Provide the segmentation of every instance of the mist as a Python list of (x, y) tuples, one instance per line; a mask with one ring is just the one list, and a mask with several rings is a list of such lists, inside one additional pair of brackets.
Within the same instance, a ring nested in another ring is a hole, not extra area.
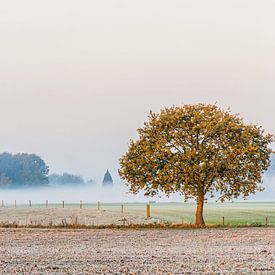
[[(16, 200), (17, 205), (27, 205), (31, 199), (33, 205), (38, 204), (45, 204), (47, 199), (49, 204), (59, 204), (61, 205), (62, 201), (69, 204), (79, 204), (80, 200), (82, 200), (83, 204), (96, 204), (98, 201), (102, 203), (145, 203), (150, 201), (163, 202), (184, 202), (183, 197), (178, 194), (173, 194), (169, 197), (163, 194), (152, 197), (145, 197), (142, 192), (135, 194), (129, 193), (129, 187), (121, 182), (116, 184), (111, 188), (103, 188), (100, 186), (90, 186), (86, 185), (74, 186), (51, 186), (17, 189), (4, 189), (0, 190), (0, 201), (4, 199), (5, 206), (12, 207), (14, 206), (14, 201)], [(274, 201), (275, 185), (275, 176), (264, 176), (264, 181), (263, 185), (266, 189), (262, 192), (258, 192), (254, 195), (250, 195), (248, 198), (249, 201)], [(215, 202), (218, 196), (214, 198), (208, 198), (208, 202)], [(233, 201), (239, 202), (244, 201), (241, 197)], [(189, 201), (193, 203), (193, 200)]]
[(96, 203), (99, 201), (103, 203), (116, 203), (139, 202), (147, 202), (153, 200), (165, 202), (166, 201), (171, 201), (171, 199), (175, 201), (183, 201), (179, 195), (173, 195), (172, 197), (168, 198), (164, 196), (160, 198), (159, 197), (149, 198), (144, 197), (142, 193), (136, 195), (129, 193), (128, 187), (122, 184), (118, 184), (112, 188), (108, 188), (85, 186), (55, 186), (39, 187), (35, 188), (13, 189), (5, 189), (0, 191), (0, 199), (5, 201), (5, 206), (13, 206), (16, 199), (17, 204), (28, 204), (29, 200), (31, 200), (33, 204), (44, 204), (47, 199), (50, 205), (52, 203), (56, 204), (61, 203), (64, 199), (65, 203), (79, 203), (81, 199), (85, 203)]

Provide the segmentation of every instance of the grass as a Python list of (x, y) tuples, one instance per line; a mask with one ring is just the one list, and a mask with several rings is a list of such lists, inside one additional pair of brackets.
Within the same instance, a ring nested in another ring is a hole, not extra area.
[[(268, 225), (275, 226), (275, 202), (245, 202), (223, 203), (225, 204), (211, 202), (206, 204), (204, 210), (204, 218), (207, 225), (212, 226), (218, 226), (222, 225), (224, 216), (225, 226), (264, 226), (266, 223), (266, 216), (268, 220)], [(187, 225), (194, 224), (196, 207), (195, 203), (169, 203), (151, 203), (151, 216), (156, 223), (160, 223), (165, 222), (169, 224), (183, 224)], [(124, 203), (124, 213), (135, 215), (145, 216), (145, 211), (146, 203)], [(103, 210), (115, 212), (121, 212), (121, 203), (100, 203), (100, 209)], [(89, 209), (90, 208), (97, 209), (97, 204), (86, 204), (83, 201), (83, 208)], [(65, 208), (79, 208), (79, 204), (65, 204)], [(61, 204), (53, 204), (48, 206), (51, 208), (62, 207)], [(45, 207), (45, 205), (33, 205), (33, 207)], [(20, 207), (27, 207), (25, 206), (17, 206)]]
[[(267, 216), (268, 225), (275, 226), (275, 202), (245, 202), (225, 203), (223, 204), (210, 202), (212, 203), (206, 203), (204, 209), (204, 218), (206, 223), (210, 225), (221, 225), (224, 217), (225, 225), (238, 226), (244, 226), (254, 224), (260, 224), (265, 225)], [(196, 207), (195, 203), (153, 203), (151, 206), (151, 217), (173, 223), (178, 223), (193, 224), (195, 221), (195, 215)], [(145, 204), (137, 204), (129, 203), (124, 205), (124, 211), (127, 213), (139, 215), (145, 215)], [(121, 204), (101, 204), (101, 209), (104, 209), (112, 211), (121, 211)]]

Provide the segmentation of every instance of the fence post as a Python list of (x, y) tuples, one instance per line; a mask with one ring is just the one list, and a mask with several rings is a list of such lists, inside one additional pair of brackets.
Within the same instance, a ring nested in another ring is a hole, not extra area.
[(121, 213), (125, 212), (124, 211), (124, 207), (122, 203), (121, 208)]
[(31, 201), (30, 199), (29, 201), (29, 207), (31, 207), (32, 206)]
[(15, 201), (15, 204), (14, 205), (16, 209), (16, 199)]
[(46, 208), (48, 208), (48, 200), (46, 200)]
[(80, 209), (82, 209), (82, 200), (80, 200)]
[(97, 207), (98, 212), (100, 209), (100, 202), (98, 200)]
[(149, 202), (146, 206), (146, 214), (147, 218), (150, 218), (151, 216), (151, 211)]
[(222, 217), (223, 227), (225, 224), (225, 220), (224, 216)]
[(266, 217), (265, 222), (266, 227), (268, 224), (268, 217)]
[(62, 202), (62, 208), (64, 208), (65, 204), (64, 203), (64, 199)]

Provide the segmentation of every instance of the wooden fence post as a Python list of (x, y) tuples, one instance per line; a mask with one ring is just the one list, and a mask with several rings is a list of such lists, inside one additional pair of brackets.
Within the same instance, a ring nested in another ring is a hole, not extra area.
[(100, 202), (98, 200), (97, 207), (98, 212), (100, 209)]
[(30, 199), (29, 201), (29, 207), (31, 207), (32, 206), (31, 201)]
[(121, 208), (121, 213), (125, 212), (124, 211), (124, 207), (122, 203)]
[(65, 206), (64, 199), (62, 202), (62, 208), (66, 207)]
[(48, 200), (46, 200), (46, 208), (48, 208)]
[(266, 227), (268, 224), (268, 217), (266, 217), (265, 222)]
[(147, 218), (150, 218), (151, 216), (151, 211), (149, 202), (146, 206), (146, 214)]
[(222, 222), (224, 227), (225, 223), (225, 219), (223, 215), (222, 219), (223, 221)]
[(80, 209), (82, 209), (82, 200), (80, 200)]

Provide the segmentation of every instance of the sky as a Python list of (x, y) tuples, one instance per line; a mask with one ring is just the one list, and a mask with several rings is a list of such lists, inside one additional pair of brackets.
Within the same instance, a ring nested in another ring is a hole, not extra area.
[(117, 182), (119, 179), (117, 173), (119, 157), (126, 152), (129, 140), (136, 137), (136, 129), (144, 123), (150, 110), (157, 112), (166, 106), (194, 103), (216, 103), (224, 108), (230, 107), (233, 113), (239, 113), (246, 121), (261, 125), (269, 132), (274, 133), (275, 117), (275, 31), (275, 0), (233, 0), (228, 1), (212, 0), (141, 0), (137, 1), (125, 0), (8, 0), (0, 0), (0, 151), (37, 153), (50, 165), (51, 172), (67, 172), (81, 174), (86, 179), (92, 178), (100, 182), (108, 168)]

